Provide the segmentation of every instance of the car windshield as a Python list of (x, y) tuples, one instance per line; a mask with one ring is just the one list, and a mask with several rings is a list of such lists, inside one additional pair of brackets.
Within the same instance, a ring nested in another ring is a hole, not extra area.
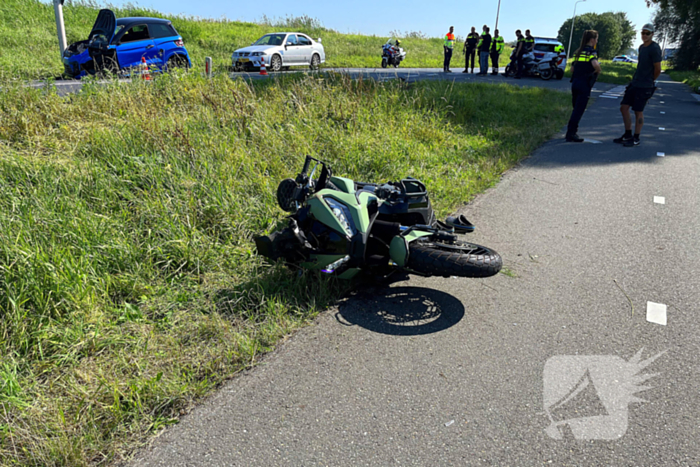
[(284, 40), (285, 36), (284, 34), (269, 34), (262, 37), (252, 45), (265, 45), (278, 46), (282, 45)]

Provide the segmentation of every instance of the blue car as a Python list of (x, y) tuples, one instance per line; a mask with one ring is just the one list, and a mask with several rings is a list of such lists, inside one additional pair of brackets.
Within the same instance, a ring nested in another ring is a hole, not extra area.
[(128, 75), (137, 70), (144, 57), (151, 70), (165, 71), (177, 67), (190, 68), (191, 62), (183, 41), (169, 20), (156, 18), (138, 17), (116, 19), (114, 12), (108, 9), (101, 9), (88, 39), (71, 44), (63, 53), (64, 72), (68, 77), (77, 78), (103, 71)]

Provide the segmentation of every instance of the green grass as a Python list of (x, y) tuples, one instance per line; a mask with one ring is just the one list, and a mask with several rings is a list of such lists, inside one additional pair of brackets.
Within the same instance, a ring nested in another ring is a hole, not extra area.
[[(636, 64), (630, 63), (613, 62), (608, 60), (599, 60), (602, 70), (597, 81), (600, 82), (615, 84), (627, 84), (632, 81), (632, 79), (636, 70)], [(572, 73), (572, 68), (570, 64), (564, 76), (570, 78)]]
[(668, 70), (666, 72), (671, 79), (675, 81), (681, 82), (687, 84), (696, 92), (700, 92), (700, 71), (680, 71)]
[[(177, 17), (138, 7), (112, 8), (118, 17), (139, 16), (168, 17), (182, 36), (195, 68), (203, 71), (205, 57), (212, 56), (216, 70), (225, 71), (231, 64), (231, 54), (235, 49), (249, 45), (263, 35), (280, 29), (304, 32), (315, 38), (321, 37), (327, 57), (325, 67), (379, 67), (381, 62), (381, 47), (389, 37), (366, 36), (354, 34), (344, 34), (322, 27), (318, 21), (307, 17), (295, 18), (279, 21), (264, 20), (265, 24)], [(0, 81), (15, 78), (43, 79), (50, 77), (59, 78), (64, 71), (59, 52), (52, 4), (33, 0), (7, 0), (0, 3)], [(68, 0), (64, 7), (64, 17), (68, 44), (86, 39), (96, 18), (99, 7), (95, 2)], [(443, 63), (442, 38), (423, 38), (401, 38), (408, 57), (401, 67), (428, 67), (441, 68)], [(464, 62), (457, 53), (453, 60), (453, 65), (459, 68)], [(507, 48), (501, 56), (501, 63), (504, 67), (511, 49)]]
[(306, 153), (329, 161), (337, 174), (376, 182), (413, 175), (428, 184), (436, 210), (443, 216), (499, 180), (500, 175), (560, 129), (569, 117), (569, 95), (544, 89), (436, 82), (409, 85), (351, 80), (333, 73), (322, 78), (287, 76), (278, 81), (249, 83), (220, 76), (210, 81), (193, 74), (164, 76), (151, 83), (87, 84), (83, 92), (63, 98), (52, 92), (8, 84), (0, 95), (0, 397), (0, 465), (79, 466), (117, 462), (159, 430), (171, 424), (195, 402), (227, 378), (252, 365), (280, 340), (339, 298), (347, 285), (311, 273), (298, 277), (279, 265), (268, 265), (254, 254), (252, 236), (270, 231), (283, 217), (273, 195), (280, 180), (294, 175)]

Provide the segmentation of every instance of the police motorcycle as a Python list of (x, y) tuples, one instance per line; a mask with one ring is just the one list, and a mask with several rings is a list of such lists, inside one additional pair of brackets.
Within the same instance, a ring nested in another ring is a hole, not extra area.
[(392, 39), (389, 39), (382, 47), (382, 57), (381, 68), (387, 68), (387, 66), (394, 66), (396, 69), (400, 64), (406, 57), (406, 51), (400, 47), (401, 41), (397, 39), (394, 43)]
[(254, 238), (257, 253), (273, 261), (282, 260), (292, 268), (320, 271), (344, 279), (351, 279), (362, 272), (378, 277), (387, 277), (397, 271), (424, 276), (488, 277), (497, 274), (502, 266), (502, 260), (498, 253), (486, 247), (461, 240), (458, 234), (472, 232), (475, 227), (464, 216), (448, 217), (444, 223), (436, 220), (425, 185), (417, 179), (411, 178), (380, 184), (357, 182), (347, 178), (333, 176), (328, 164), (307, 155), (302, 169), (295, 179), (287, 178), (279, 184), (276, 195), (280, 209), (290, 213), (286, 220), (286, 226), (271, 233)]
[[(558, 54), (549, 59), (545, 58), (538, 60), (535, 56), (534, 52), (528, 52), (522, 56), (523, 64), (523, 76), (538, 76), (545, 81), (555, 77), (560, 80), (563, 76), (563, 71), (558, 67), (559, 59)], [(506, 66), (505, 71), (506, 76), (517, 75), (517, 62), (514, 49), (510, 57), (511, 63)]]

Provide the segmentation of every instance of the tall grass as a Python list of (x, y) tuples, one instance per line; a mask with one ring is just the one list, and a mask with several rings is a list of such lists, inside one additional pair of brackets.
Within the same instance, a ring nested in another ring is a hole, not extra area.
[(63, 466), (103, 465), (120, 459), (189, 409), (194, 401), (243, 368), (254, 364), (259, 355), (335, 300), (346, 286), (310, 273), (298, 278), (279, 265), (269, 266), (254, 254), (251, 236), (271, 230), (282, 217), (273, 196), (278, 182), (297, 171), (305, 153), (330, 161), (336, 173), (363, 180), (382, 181), (412, 175), (426, 182), (441, 215), (497, 181), (501, 174), (564, 125), (569, 113), (567, 94), (533, 88), (428, 82), (409, 86), (352, 80), (331, 74), (323, 78), (288, 76), (278, 81), (250, 83), (221, 77), (208, 81), (193, 74), (164, 76), (152, 83), (87, 84), (82, 93), (62, 98), (52, 91), (8, 85), (0, 98), (0, 465)]
[[(203, 71), (205, 57), (210, 56), (214, 59), (215, 69), (222, 72), (227, 71), (231, 63), (231, 54), (235, 49), (249, 45), (266, 33), (282, 29), (303, 32), (315, 38), (321, 37), (327, 57), (326, 67), (378, 67), (381, 62), (381, 47), (389, 37), (366, 36), (354, 34), (342, 34), (322, 26), (319, 21), (309, 17), (289, 18), (273, 20), (263, 16), (259, 24), (232, 21), (170, 16), (159, 12), (134, 6), (127, 6), (122, 8), (111, 7), (118, 17), (137, 16), (168, 17), (182, 36), (195, 68)], [(0, 3), (0, 80), (14, 78), (44, 79), (50, 77), (59, 78), (63, 72), (56, 31), (53, 8), (51, 4), (33, 0), (6, 0)], [(67, 0), (64, 6), (64, 16), (68, 43), (86, 39), (92, 27), (100, 7), (96, 1)], [(412, 33), (412, 37), (400, 37), (408, 55), (403, 67), (442, 67), (442, 38), (425, 38)], [(502, 67), (506, 64), (511, 49), (507, 48), (501, 57)], [(457, 53), (452, 62), (457, 68), (463, 61)]]

